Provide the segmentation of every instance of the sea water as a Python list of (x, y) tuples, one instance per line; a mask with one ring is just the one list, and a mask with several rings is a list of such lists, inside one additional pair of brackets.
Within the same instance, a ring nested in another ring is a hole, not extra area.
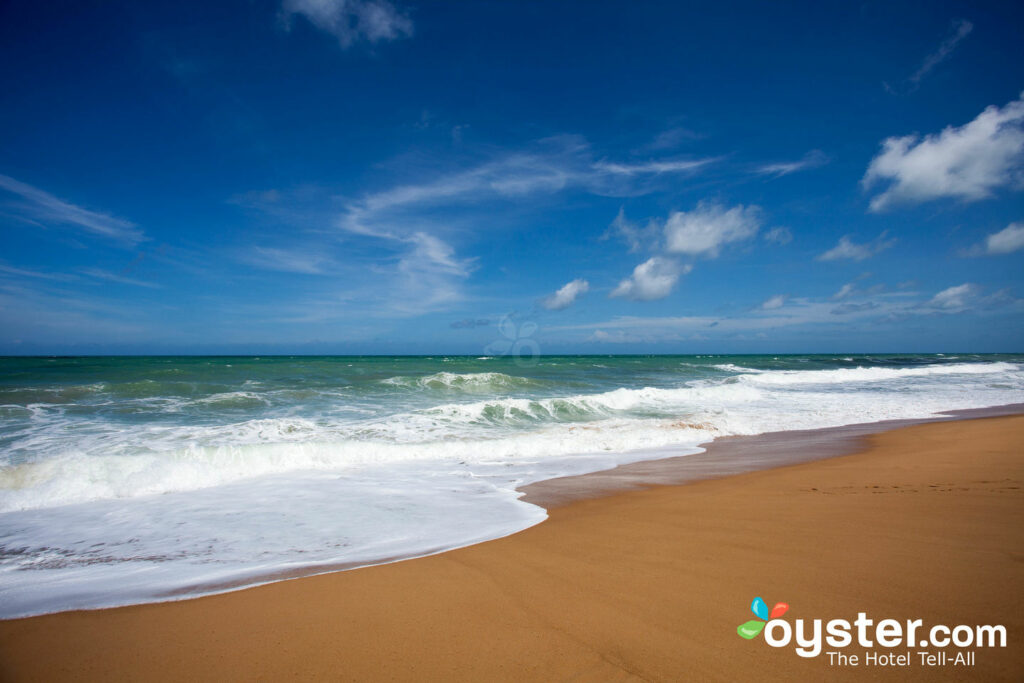
[(714, 437), (933, 416), (947, 411), (1024, 402), (1024, 355), (874, 355), (870, 356), (572, 356), (529, 359), (505, 357), (101, 357), (0, 359), (0, 617), (180, 598), (263, 582), (279, 577), (413, 557), (506, 535), (543, 521), (545, 510), (518, 500), (517, 487), (542, 479), (603, 469), (644, 457), (692, 454)]

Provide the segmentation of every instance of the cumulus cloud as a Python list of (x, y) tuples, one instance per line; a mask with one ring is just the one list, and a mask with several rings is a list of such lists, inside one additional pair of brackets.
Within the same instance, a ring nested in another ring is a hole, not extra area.
[(938, 135), (891, 137), (882, 142), (882, 151), (872, 160), (862, 181), (865, 188), (888, 182), (888, 187), (870, 201), (871, 211), (883, 211), (898, 205), (916, 203), (947, 197), (973, 201), (990, 197), (998, 188), (1009, 187), (1019, 189), (1024, 183), (1022, 164), (1024, 160), (1024, 94), (1019, 98), (1003, 107), (989, 106), (972, 121), (960, 127), (947, 127)]
[(0, 190), (19, 197), (17, 201), (7, 204), (7, 208), (13, 211), (21, 220), (38, 225), (69, 225), (120, 243), (128, 247), (134, 246), (146, 239), (145, 234), (129, 221), (80, 207), (60, 199), (44, 191), (5, 175), (0, 175)]
[(666, 251), (677, 254), (700, 255), (715, 257), (723, 245), (753, 237), (759, 229), (761, 222), (761, 211), (759, 207), (738, 205), (728, 209), (719, 204), (701, 201), (691, 212), (672, 212), (665, 225)]
[(566, 308), (574, 303), (578, 297), (589, 291), (589, 281), (577, 278), (569, 282), (552, 294), (541, 300), (541, 305), (550, 310), (561, 310)]
[(335, 36), (342, 48), (348, 48), (362, 39), (370, 43), (394, 40), (413, 35), (413, 25), (411, 19), (386, 0), (283, 0), (282, 13), (286, 26), (290, 28), (293, 17), (299, 14), (317, 28)]
[(862, 261), (894, 245), (896, 241), (895, 239), (886, 239), (887, 232), (883, 232), (879, 237), (869, 243), (859, 244), (852, 241), (849, 235), (842, 236), (836, 246), (818, 256), (817, 260), (823, 261), (842, 260), (849, 260)]
[(1024, 223), (1015, 221), (1002, 230), (988, 235), (982, 244), (977, 245), (966, 251), (965, 255), (971, 256), (982, 255), (998, 255), (1011, 253), (1024, 248)]
[(638, 301), (649, 301), (663, 298), (671, 292), (680, 276), (686, 274), (693, 268), (689, 265), (683, 265), (672, 259), (655, 256), (636, 267), (631, 276), (623, 280), (619, 284), (612, 292), (610, 296), (627, 298)]
[(766, 310), (772, 310), (780, 308), (783, 306), (788, 298), (788, 295), (774, 295), (761, 304), (761, 309)]

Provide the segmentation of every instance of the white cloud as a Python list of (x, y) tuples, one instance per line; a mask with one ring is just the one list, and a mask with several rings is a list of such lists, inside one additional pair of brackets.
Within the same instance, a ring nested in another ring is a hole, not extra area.
[(852, 283), (847, 283), (842, 286), (831, 298), (834, 300), (842, 300), (848, 297), (854, 293), (855, 289), (855, 285)]
[(646, 147), (646, 149), (653, 150), (662, 150), (671, 149), (677, 147), (683, 142), (687, 140), (698, 139), (703, 136), (693, 131), (682, 127), (676, 127), (660, 132)]
[(972, 283), (965, 283), (961, 285), (950, 287), (937, 293), (926, 305), (930, 308), (945, 312), (955, 312), (967, 309), (980, 293), (980, 287)]
[(78, 279), (77, 275), (71, 274), (37, 271), (13, 267), (0, 263), (0, 274), (7, 275), (42, 279), (45, 280), (66, 281)]
[(709, 159), (687, 160), (651, 161), (639, 163), (618, 163), (602, 161), (594, 164), (596, 170), (614, 174), (625, 175), (673, 173), (688, 172), (696, 170), (718, 160), (709, 157)]
[(979, 286), (969, 283), (946, 289), (929, 299), (922, 299), (918, 292), (895, 292), (875, 294), (871, 299), (837, 304), (833, 301), (791, 297), (778, 307), (756, 307), (744, 315), (655, 317), (619, 316), (610, 319), (545, 328), (550, 332), (586, 332), (590, 341), (620, 342), (645, 341), (651, 342), (687, 339), (695, 335), (737, 338), (742, 335), (808, 326), (825, 326), (834, 330), (849, 330), (854, 321), (860, 326), (897, 324), (910, 318), (965, 313), (990, 314), (1010, 310), (1024, 311), (1024, 301), (1003, 290), (984, 296)]
[(975, 246), (963, 254), (968, 256), (985, 255), (995, 255), (1008, 254), (1024, 248), (1024, 223), (1015, 221), (1002, 230), (988, 235), (983, 243)]
[(569, 282), (552, 294), (542, 299), (541, 305), (550, 310), (561, 310), (566, 308), (574, 303), (578, 297), (589, 291), (589, 281), (577, 278)]
[(639, 301), (649, 301), (663, 298), (670, 293), (681, 275), (688, 273), (693, 267), (689, 265), (683, 265), (672, 259), (655, 256), (636, 267), (631, 276), (623, 280), (619, 284), (612, 292), (610, 296), (627, 298)]
[(788, 244), (793, 238), (792, 232), (787, 227), (775, 227), (765, 232), (763, 236), (766, 241), (782, 245)]
[(839, 260), (846, 259), (860, 261), (864, 260), (894, 245), (896, 241), (895, 239), (885, 239), (887, 233), (883, 232), (879, 237), (869, 243), (859, 244), (852, 241), (848, 235), (842, 236), (836, 246), (818, 256), (816, 260), (825, 261)]
[(871, 211), (882, 211), (900, 204), (916, 203), (947, 197), (973, 201), (990, 197), (995, 190), (1004, 187), (1020, 188), (1024, 183), (1021, 167), (1024, 160), (1024, 94), (1004, 107), (989, 106), (971, 122), (959, 127), (947, 127), (939, 135), (891, 137), (882, 142), (882, 152), (872, 160), (862, 181), (865, 187), (869, 188), (880, 182), (892, 181), (886, 189), (872, 199), (870, 205)]
[(803, 170), (822, 166), (828, 162), (828, 156), (819, 150), (812, 150), (803, 156), (800, 160), (789, 162), (781, 162), (761, 165), (755, 171), (760, 174), (779, 177)]
[(282, 15), (289, 29), (294, 15), (301, 15), (315, 27), (335, 36), (342, 48), (347, 48), (362, 39), (370, 43), (394, 40), (413, 35), (413, 24), (411, 19), (386, 0), (283, 0)]
[(321, 250), (317, 251), (263, 247), (256, 246), (249, 249), (239, 254), (239, 260), (254, 266), (269, 270), (305, 274), (323, 274), (327, 272), (331, 262), (330, 257)]
[(719, 204), (701, 201), (691, 212), (673, 212), (665, 224), (666, 250), (671, 253), (695, 255), (717, 256), (720, 248), (725, 244), (750, 238), (757, 233), (761, 222), (761, 212), (759, 207), (738, 205), (728, 209)]
[(953, 24), (953, 34), (943, 42), (935, 52), (927, 56), (919, 69), (909, 79), (915, 86), (936, 66), (949, 57), (958, 44), (973, 30), (973, 24), (965, 20), (955, 20)]
[(44, 191), (5, 175), (0, 175), (0, 189), (18, 196), (23, 200), (7, 206), (29, 222), (36, 222), (46, 225), (56, 224), (73, 226), (121, 243), (126, 246), (133, 246), (148, 238), (132, 222), (105, 214), (85, 209), (60, 199)]
[(601, 239), (607, 239), (614, 236), (618, 236), (628, 244), (631, 252), (636, 252), (646, 248), (655, 248), (658, 242), (661, 227), (657, 220), (651, 219), (644, 228), (629, 220), (625, 215), (624, 208), (620, 208), (619, 212)]
[(100, 269), (91, 268), (89, 269), (84, 269), (80, 272), (90, 277), (97, 279), (120, 284), (124, 284), (149, 288), (161, 288), (161, 285), (154, 283), (124, 276), (124, 275), (107, 271)]
[(397, 286), (389, 287), (389, 293), (396, 295), (391, 304), (392, 310), (415, 314), (439, 308), (462, 299), (461, 281), (468, 277), (471, 271), (472, 259), (457, 259), (453, 248), (437, 236), (417, 231), (406, 240), (412, 246), (401, 258), (398, 265), (400, 280)]
[(761, 309), (766, 310), (772, 310), (780, 308), (783, 306), (788, 298), (788, 295), (776, 295), (769, 298), (761, 304)]
[[(564, 135), (538, 141), (527, 150), (502, 155), (464, 170), (433, 175), (426, 182), (401, 185), (367, 195), (350, 205), (340, 224), (347, 231), (361, 234), (376, 235), (394, 230), (396, 212), (424, 206), (447, 206), (472, 204), (491, 199), (515, 199), (530, 195), (551, 195), (565, 190), (578, 189), (604, 196), (632, 196), (655, 190), (658, 176), (669, 173), (689, 172), (714, 160), (709, 159), (683, 162), (656, 162), (634, 165), (595, 161), (589, 144), (580, 136)], [(388, 223), (390, 227), (383, 229), (381, 223)]]

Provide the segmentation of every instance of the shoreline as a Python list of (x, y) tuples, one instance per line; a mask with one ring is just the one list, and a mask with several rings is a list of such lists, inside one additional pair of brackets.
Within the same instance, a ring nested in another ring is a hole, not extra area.
[(958, 668), (839, 668), (736, 636), (736, 626), (751, 618), (748, 607), (754, 595), (791, 604), (790, 618), (850, 617), (863, 610), (878, 618), (923, 618), (926, 624), (1004, 624), (1009, 634), (1006, 649), (978, 648), (974, 677), (1015, 680), (1024, 672), (1024, 596), (1022, 592), (1024, 523), (1022, 442), (1024, 415), (919, 424), (865, 437), (868, 448), (858, 453), (676, 486), (655, 486), (555, 506), (549, 520), (517, 534), (420, 559), (287, 581), (195, 599), (92, 611), (67, 612), (0, 622), (0, 679), (129, 678), (195, 680), (268, 678), (526, 680), (577, 678), (585, 680), (736, 680), (754, 673), (771, 679), (963, 678)]
[[(667, 456), (681, 447), (669, 446), (631, 451), (635, 454), (650, 454), (649, 458), (638, 459), (606, 469), (542, 480), (519, 487), (520, 501), (543, 508), (550, 515), (553, 509), (575, 502), (660, 486), (677, 486), (838, 457), (855, 453), (864, 448), (868, 437), (908, 426), (1024, 414), (1024, 402), (974, 409), (952, 410), (931, 417), (880, 421), (814, 429), (769, 432), (753, 435), (727, 435), (699, 444), (703, 452)], [(223, 581), (185, 586), (156, 596), (151, 600), (87, 608), (77, 608), (0, 618), (0, 622), (77, 612), (92, 612), (194, 600), (296, 580), (426, 558), (514, 536), (549, 520), (545, 519), (532, 526), (502, 536), (489, 536), (457, 546), (440, 546), (426, 552), (385, 557), (373, 562), (333, 562), (249, 575)]]
[[(654, 457), (628, 463), (604, 470), (538, 481), (519, 488), (524, 495), (521, 500), (549, 509), (576, 501), (662, 485), (679, 485), (853, 454), (863, 448), (869, 436), (914, 425), (1018, 415), (1024, 414), (1024, 403), (973, 409), (952, 410), (928, 417), (860, 423), (815, 429), (769, 432), (753, 435), (728, 435), (698, 444), (704, 451), (696, 454)], [(652, 454), (670, 452), (672, 447), (650, 450)]]

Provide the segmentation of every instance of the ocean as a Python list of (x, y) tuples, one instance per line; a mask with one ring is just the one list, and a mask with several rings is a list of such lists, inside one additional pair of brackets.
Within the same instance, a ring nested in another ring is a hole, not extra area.
[(945, 411), (1024, 403), (1024, 355), (897, 355), (453, 357), (0, 357), (0, 617), (175, 599), (265, 582), (278, 577), (419, 556), (507, 535), (544, 520), (545, 510), (520, 501), (516, 488), (538, 480), (605, 469), (642, 458), (700, 453), (698, 445), (718, 437), (933, 416)]

